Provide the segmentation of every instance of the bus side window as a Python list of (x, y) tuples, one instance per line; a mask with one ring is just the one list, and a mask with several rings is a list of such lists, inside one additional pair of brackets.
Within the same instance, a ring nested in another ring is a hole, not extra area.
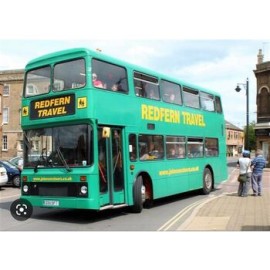
[(185, 137), (173, 136), (167, 136), (166, 139), (166, 154), (168, 159), (176, 159), (185, 158)]
[(135, 90), (136, 94), (135, 92), (136, 96), (142, 97), (145, 97), (146, 96), (144, 84), (143, 82), (134, 80)]
[(150, 83), (146, 83), (145, 86), (146, 97), (150, 99), (158, 100), (160, 99), (159, 95), (159, 91), (158, 86), (149, 84)]
[(129, 153), (130, 161), (136, 161), (137, 159), (137, 150), (136, 135), (134, 134), (130, 134), (129, 137)]
[(217, 138), (205, 138), (205, 155), (208, 156), (217, 156), (219, 155), (218, 140)]
[(202, 92), (200, 92), (200, 98), (201, 106), (203, 110), (210, 111), (214, 112), (215, 111), (214, 96), (210, 94)]
[(181, 105), (182, 104), (181, 91), (180, 85), (168, 81), (162, 80), (161, 81), (161, 89), (162, 97), (163, 101), (170, 103)]
[(136, 96), (148, 98), (158, 100), (160, 99), (159, 88), (159, 82), (157, 77), (155, 77), (142, 73), (134, 71), (134, 77), (133, 79), (135, 91)]
[(203, 157), (203, 139), (201, 138), (188, 138), (188, 157), (190, 158)]
[(200, 107), (199, 92), (197, 90), (185, 87), (183, 89), (183, 93), (184, 103), (186, 106), (199, 109)]
[(216, 110), (218, 113), (222, 113), (222, 108), (221, 101), (220, 97), (216, 96), (215, 99)]
[(124, 67), (116, 65), (112, 63), (105, 62), (97, 59), (93, 59), (92, 62), (92, 83), (95, 87), (103, 89), (110, 90), (114, 92), (128, 93), (127, 71)]

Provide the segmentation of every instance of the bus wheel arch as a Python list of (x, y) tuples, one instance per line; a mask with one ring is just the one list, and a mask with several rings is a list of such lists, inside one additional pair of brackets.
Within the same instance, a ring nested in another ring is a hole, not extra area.
[(133, 184), (133, 204), (131, 207), (132, 212), (136, 213), (140, 213), (145, 205), (145, 207), (150, 207), (153, 199), (152, 186), (152, 182), (150, 177), (148, 173), (143, 172), (139, 174), (138, 174)]
[(213, 171), (211, 167), (212, 166), (207, 165), (204, 169), (203, 176), (203, 185), (202, 192), (204, 195), (208, 195), (213, 189), (214, 185), (214, 176)]
[(150, 208), (153, 204), (153, 187), (152, 180), (149, 174), (145, 172), (144, 171), (141, 175), (143, 179), (143, 185), (145, 189), (145, 194), (144, 207), (146, 208)]

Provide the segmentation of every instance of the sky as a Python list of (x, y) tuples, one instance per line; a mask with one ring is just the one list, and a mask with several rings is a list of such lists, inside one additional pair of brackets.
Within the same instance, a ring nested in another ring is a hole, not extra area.
[[(177, 1), (173, 0), (159, 1), (135, 0), (131, 1), (121, 0), (92, 0), (60, 1), (9, 0), (1, 2), (0, 31), (0, 70), (22, 68), (33, 58), (59, 50), (76, 47), (99, 48), (103, 53), (158, 71), (194, 84), (214, 90), (221, 93), (226, 120), (240, 127), (246, 124), (246, 98), (244, 89), (238, 93), (234, 91), (238, 82), (245, 84), (248, 77), (250, 82), (250, 121), (256, 120), (256, 79), (253, 71), (256, 67), (258, 50), (263, 48), (264, 60), (270, 62), (269, 0), (244, 1), (202, 0)], [(31, 250), (32, 257), (40, 257), (43, 263), (38, 266), (42, 269), (50, 267), (53, 260), (55, 266), (63, 267), (63, 260), (59, 260), (59, 253), (64, 256), (74, 253), (69, 243), (74, 242), (74, 247), (82, 242), (87, 243), (82, 250), (91, 253), (91, 263), (94, 261), (108, 267), (120, 256), (111, 251), (116, 250), (123, 256), (131, 259), (130, 270), (143, 266), (151, 268), (155, 266), (171, 268), (180, 264), (189, 265), (191, 261), (194, 268), (203, 268), (202, 263), (208, 257), (210, 249), (212, 256), (211, 263), (206, 265), (208, 270), (216, 269), (224, 255), (230, 255), (230, 263), (237, 267), (250, 266), (250, 261), (239, 260), (239, 249), (259, 240), (258, 234), (247, 234), (208, 232), (189, 233), (181, 232), (173, 233), (123, 234), (90, 232), (82, 234), (74, 234), (70, 232), (53, 234), (41, 233), (37, 235), (34, 249), (27, 233), (7, 234), (5, 244), (1, 246), (7, 250), (11, 250), (16, 242)], [(26, 255), (22, 252), (16, 255), (17, 261), (5, 254), (5, 259), (20, 267)], [(74, 269), (80, 262), (87, 266), (87, 260), (66, 260), (68, 264), (65, 269)], [(42, 253), (44, 246), (48, 247), (50, 260), (44, 261)], [(259, 257), (267, 259), (267, 248)], [(261, 260), (256, 263), (260, 268), (265, 260)], [(118, 267), (125, 266), (121, 261)], [(115, 249), (110, 248), (111, 243)]]
[[(101, 49), (103, 53), (171, 76), (219, 92), (222, 97), (225, 119), (238, 127), (243, 128), (246, 124), (246, 92), (245, 88), (247, 77), (249, 81), (249, 122), (256, 121), (256, 79), (253, 72), (256, 68), (258, 50), (263, 49), (264, 61), (270, 61), (270, 39), (268, 25), (267, 1), (259, 0), (244, 7), (241, 1), (235, 1), (231, 4), (225, 1), (204, 0), (206, 1), (192, 0), (185, 3), (169, 0), (153, 3), (144, 0), (128, 1), (116, 0), (112, 1), (106, 0), (93, 1), (77, 0), (75, 6), (72, 1), (62, 4), (52, 0), (48, 0), (40, 9), (33, 0), (17, 1), (12, 0), (3, 4), (6, 11), (12, 10), (12, 18), (9, 12), (2, 12), (0, 19), (7, 26), (0, 29), (0, 70), (22, 68), (33, 58), (38, 57), (44, 54), (68, 48), (85, 47), (92, 49)], [(239, 82), (242, 89), (238, 94), (235, 89)], [(12, 23), (13, 18), (17, 18), (16, 22)], [(17, 9), (14, 10), (15, 1)]]

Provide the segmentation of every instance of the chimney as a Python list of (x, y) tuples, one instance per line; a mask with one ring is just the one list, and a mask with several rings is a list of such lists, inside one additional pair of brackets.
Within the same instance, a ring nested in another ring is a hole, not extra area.
[(263, 59), (264, 55), (262, 53), (262, 49), (259, 49), (259, 52), (257, 56), (257, 62), (258, 64), (262, 64), (263, 63)]

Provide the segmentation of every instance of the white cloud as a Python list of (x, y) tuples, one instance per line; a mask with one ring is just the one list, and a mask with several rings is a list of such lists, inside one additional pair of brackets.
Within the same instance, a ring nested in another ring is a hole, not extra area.
[(149, 66), (149, 64), (153, 58), (156, 58), (160, 56), (160, 52), (155, 47), (143, 45), (137, 45), (129, 47), (125, 53), (126, 57), (127, 58), (129, 62), (139, 65)]
[(19, 69), (23, 69), (26, 63), (26, 58), (22, 56), (20, 56), (16, 54), (2, 54), (1, 52), (0, 57), (0, 70), (4, 70)]

